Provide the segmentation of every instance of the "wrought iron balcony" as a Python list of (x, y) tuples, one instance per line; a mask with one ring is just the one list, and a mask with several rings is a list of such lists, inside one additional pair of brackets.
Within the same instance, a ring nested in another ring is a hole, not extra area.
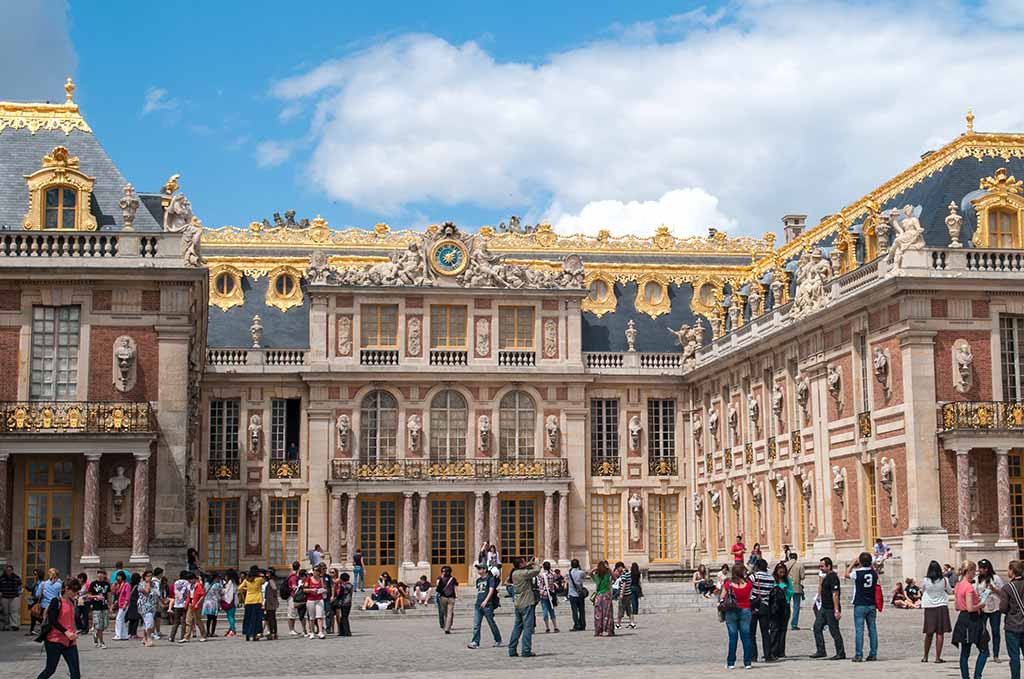
[(272, 459), (270, 462), (269, 478), (274, 479), (298, 479), (301, 475), (301, 468), (299, 460)]
[(0, 402), (2, 413), (0, 420), (0, 433), (13, 434), (124, 434), (157, 433), (157, 424), (154, 411), (149, 402), (36, 401), (26, 402)]
[(940, 410), (938, 427), (941, 432), (972, 431), (991, 431), (995, 432), (1010, 431), (1024, 431), (1024, 402), (1018, 401), (957, 401), (943, 404)]
[(236, 459), (234, 460), (209, 460), (207, 466), (207, 480), (212, 481), (218, 481), (239, 480), (240, 476), (240, 461)]
[(621, 459), (616, 455), (615, 457), (592, 457), (591, 472), (593, 476), (604, 477), (620, 476), (621, 472)]
[(354, 460), (337, 459), (331, 462), (331, 479), (335, 481), (377, 481), (436, 480), (440, 481), (481, 480), (537, 480), (569, 478), (567, 461), (563, 459), (511, 460), (464, 460), (450, 461), (404, 460), (369, 462)]
[(678, 475), (678, 461), (676, 457), (651, 457), (648, 462), (649, 475), (654, 476), (674, 476)]

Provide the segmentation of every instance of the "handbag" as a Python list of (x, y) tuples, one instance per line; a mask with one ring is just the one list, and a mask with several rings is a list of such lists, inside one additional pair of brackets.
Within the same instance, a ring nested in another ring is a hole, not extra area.
[(875, 607), (878, 612), (882, 612), (884, 605), (884, 597), (881, 585), (877, 583), (874, 588)]
[(222, 598), (219, 603), (220, 603), (220, 609), (225, 612), (231, 610), (234, 606), (230, 603)]
[(737, 600), (732, 590), (732, 588), (727, 585), (723, 595), (718, 604), (718, 612), (723, 615), (728, 612), (739, 609)]

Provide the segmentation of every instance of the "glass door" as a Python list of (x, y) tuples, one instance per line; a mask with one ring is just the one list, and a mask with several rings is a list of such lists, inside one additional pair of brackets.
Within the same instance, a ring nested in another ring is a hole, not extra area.
[(466, 504), (464, 499), (445, 498), (435, 499), (432, 495), (430, 499), (431, 565), (432, 578), (435, 579), (440, 575), (441, 567), (447, 565), (452, 567), (453, 574), (461, 585), (469, 582), (469, 566), (466, 547), (467, 539)]

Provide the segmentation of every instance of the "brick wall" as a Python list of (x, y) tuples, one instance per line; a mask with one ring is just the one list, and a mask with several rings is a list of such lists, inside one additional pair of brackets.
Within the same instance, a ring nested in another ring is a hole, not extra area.
[[(940, 401), (965, 400), (989, 400), (993, 399), (992, 386), (993, 362), (990, 349), (990, 335), (989, 331), (944, 330), (937, 333), (934, 346), (936, 385), (936, 399)], [(955, 390), (953, 382), (953, 367), (952, 354), (954, 343), (959, 339), (965, 339), (970, 345), (973, 356), (973, 382), (971, 387), (966, 393), (962, 394)]]
[[(156, 334), (151, 327), (92, 326), (90, 338), (89, 374), (89, 400), (134, 401), (158, 401), (158, 388), (159, 354)], [(132, 337), (136, 344), (136, 378), (134, 387), (127, 392), (121, 392), (115, 389), (113, 383), (113, 349), (116, 339), (123, 334)]]
[(7, 311), (19, 311), (21, 308), (21, 291), (16, 289), (4, 289), (0, 291), (0, 310)]
[[(899, 338), (894, 337), (883, 341), (870, 343), (868, 360), (872, 362), (868, 377), (872, 384), (872, 397), (875, 410), (903, 403), (902, 363), (902, 357), (900, 349)], [(889, 363), (889, 381), (890, 391), (887, 398), (884, 385), (876, 379), (873, 368), (874, 352), (876, 348), (888, 353)]]
[(832, 461), (832, 466), (844, 467), (847, 472), (846, 484), (847, 488), (844, 495), (847, 499), (847, 512), (848, 528), (844, 528), (842, 518), (843, 514), (839, 496), (832, 488), (832, 472), (830, 467), (828, 471), (828, 477), (827, 492), (832, 493), (832, 504), (834, 533), (837, 540), (859, 539), (861, 514), (860, 483), (856, 461), (851, 458)]
[(19, 345), (20, 327), (2, 327), (0, 331), (0, 400), (6, 400), (10, 401), (17, 400), (18, 394)]
[(852, 416), (855, 412), (855, 403), (853, 393), (852, 355), (848, 353), (837, 357), (828, 363), (829, 365), (838, 368), (841, 374), (842, 409), (840, 412), (838, 403), (826, 389), (826, 397), (829, 422)]

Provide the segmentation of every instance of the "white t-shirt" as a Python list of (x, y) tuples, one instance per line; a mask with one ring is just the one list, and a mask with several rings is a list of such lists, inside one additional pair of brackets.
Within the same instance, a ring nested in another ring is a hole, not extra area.
[(949, 597), (952, 591), (946, 578), (942, 577), (934, 581), (926, 577), (921, 582), (922, 597), (921, 602), (922, 608), (933, 608), (948, 607)]

